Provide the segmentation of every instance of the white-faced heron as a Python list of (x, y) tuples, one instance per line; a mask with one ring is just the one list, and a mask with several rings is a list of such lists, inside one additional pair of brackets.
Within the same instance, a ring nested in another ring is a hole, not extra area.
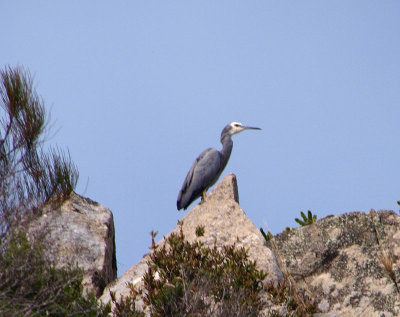
[(233, 135), (248, 129), (260, 130), (261, 128), (244, 126), (240, 123), (236, 122), (232, 122), (224, 128), (221, 134), (221, 143), (224, 145), (221, 151), (211, 148), (206, 150), (200, 154), (193, 164), (185, 179), (177, 199), (177, 209), (187, 209), (192, 202), (199, 197), (202, 196), (202, 201), (205, 201), (208, 189), (215, 184), (227, 164), (230, 157), (233, 145), (231, 137)]

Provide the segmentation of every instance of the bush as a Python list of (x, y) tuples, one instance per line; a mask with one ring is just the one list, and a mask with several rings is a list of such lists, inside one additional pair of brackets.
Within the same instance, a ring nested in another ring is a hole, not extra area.
[(83, 272), (78, 267), (71, 267), (67, 269), (60, 269), (56, 268), (45, 259), (43, 252), (39, 244), (31, 245), (28, 240), (25, 234), (19, 233), (14, 235), (7, 245), (7, 248), (0, 251), (0, 316), (102, 316), (106, 316), (107, 310), (103, 307), (98, 307), (94, 294), (89, 294), (84, 297), (82, 283)]
[(68, 155), (57, 148), (50, 148), (49, 152), (43, 149), (44, 135), (48, 123), (43, 101), (34, 90), (32, 78), (24, 69), (8, 67), (0, 71), (0, 224), (0, 316), (101, 316), (106, 314), (107, 308), (99, 307), (93, 294), (84, 295), (82, 285), (82, 271), (74, 266), (64, 269), (57, 268), (45, 258), (40, 243), (40, 236), (30, 237), (30, 242), (24, 232), (24, 225), (39, 215), (44, 205), (63, 203), (74, 189), (78, 178), (78, 171)]
[(21, 222), (21, 218), (27, 220), (29, 213), (33, 216), (39, 212), (42, 205), (49, 202), (59, 202), (65, 200), (75, 187), (78, 179), (78, 172), (69, 155), (57, 148), (51, 148), (47, 151), (43, 150), (44, 135), (48, 125), (48, 120), (43, 101), (33, 88), (33, 82), (29, 73), (23, 69), (8, 67), (0, 71), (0, 173), (0, 240), (4, 240), (10, 230)]
[[(164, 246), (156, 246), (154, 241), (155, 233), (152, 238), (152, 252), (150, 258), (148, 272), (143, 276), (144, 288), (141, 292), (131, 288), (131, 294), (136, 299), (142, 298), (146, 310), (153, 316), (256, 316), (265, 307), (261, 295), (263, 288), (263, 284), (266, 274), (256, 268), (256, 263), (249, 260), (247, 251), (243, 248), (238, 248), (234, 246), (225, 246), (220, 250), (215, 246), (211, 248), (198, 241), (191, 243), (185, 240), (181, 224), (179, 233), (173, 233), (167, 237)], [(119, 310), (115, 311), (117, 316), (139, 316), (140, 310), (136, 309), (132, 300), (127, 306), (127, 299), (122, 299), (122, 307), (119, 302)]]

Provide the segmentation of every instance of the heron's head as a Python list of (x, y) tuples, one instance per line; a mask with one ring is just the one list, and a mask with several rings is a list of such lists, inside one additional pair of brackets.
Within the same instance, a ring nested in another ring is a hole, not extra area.
[(261, 130), (260, 128), (256, 127), (245, 126), (242, 124), (238, 122), (232, 122), (226, 126), (223, 130), (221, 134), (221, 140), (227, 135), (231, 136), (235, 134), (239, 133), (245, 130), (251, 129), (256, 130)]

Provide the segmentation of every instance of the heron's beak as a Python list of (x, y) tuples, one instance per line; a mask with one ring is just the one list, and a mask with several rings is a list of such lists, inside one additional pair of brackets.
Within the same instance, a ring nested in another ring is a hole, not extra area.
[(244, 130), (249, 129), (257, 130), (261, 130), (261, 128), (255, 127), (246, 126), (242, 126), (242, 127)]

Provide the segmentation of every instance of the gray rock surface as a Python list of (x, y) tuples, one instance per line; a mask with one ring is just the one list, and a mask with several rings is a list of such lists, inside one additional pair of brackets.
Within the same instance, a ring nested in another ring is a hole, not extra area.
[(44, 208), (42, 215), (28, 225), (28, 236), (39, 238), (44, 248), (45, 255), (53, 261), (57, 267), (64, 267), (70, 264), (76, 264), (84, 270), (84, 277), (83, 284), (85, 288), (94, 291), (98, 296), (101, 295), (105, 286), (117, 277), (117, 273), (115, 243), (115, 233), (113, 220), (113, 216), (110, 210), (95, 202), (89, 199), (73, 193), (70, 198), (59, 207), (53, 210), (51, 207)]
[(400, 217), (392, 211), (372, 211), (368, 214), (355, 212), (334, 217), (327, 217), (311, 225), (288, 231), (276, 236), (270, 245), (277, 256), (284, 272), (289, 272), (296, 282), (296, 286), (304, 291), (317, 302), (320, 312), (314, 316), (398, 316), (400, 306), (400, 295), (398, 283), (400, 276)]
[[(246, 215), (244, 211), (240, 208), (238, 191), (236, 179), (235, 175), (228, 175), (215, 189), (204, 203), (198, 205), (183, 218), (183, 231), (187, 240), (192, 242), (196, 239), (203, 241), (206, 245), (211, 246), (215, 244), (220, 247), (234, 244), (239, 247), (244, 247), (249, 250), (249, 256), (251, 260), (256, 260), (258, 267), (263, 270), (269, 272), (267, 280), (276, 284), (282, 280), (283, 276), (277, 264), (276, 258), (269, 248), (266, 247), (265, 240), (258, 229)], [(110, 299), (109, 291), (115, 292), (117, 298), (128, 295), (130, 290), (126, 287), (127, 283), (131, 283), (138, 287), (142, 284), (141, 278), (147, 270), (147, 266), (148, 256), (145, 256), (140, 262), (129, 270), (119, 279), (106, 288), (103, 295), (100, 299), (106, 304)], [(198, 238), (195, 234), (195, 230), (198, 225), (203, 225), (205, 229), (204, 236)], [(177, 232), (179, 229), (178, 225), (173, 232)], [(164, 239), (158, 243), (160, 244), (164, 243)]]
[[(209, 196), (206, 202), (198, 205), (183, 218), (183, 230), (186, 238), (190, 241), (198, 239), (210, 246), (216, 245), (220, 247), (233, 244), (247, 248), (251, 259), (256, 260), (259, 268), (269, 272), (268, 280), (277, 285), (285, 278), (290, 281), (292, 290), (299, 294), (305, 294), (307, 298), (316, 304), (318, 311), (314, 316), (320, 317), (325, 316), (398, 316), (400, 309), (400, 288), (398, 284), (400, 276), (400, 217), (392, 211), (372, 211), (368, 214), (360, 212), (354, 212), (334, 217), (326, 217), (311, 225), (289, 230), (266, 242), (258, 230), (239, 206), (239, 198), (235, 175), (228, 175)], [(142, 277), (147, 270), (148, 255), (119, 279), (107, 286), (100, 300), (106, 303), (110, 300), (109, 291), (115, 292), (117, 298), (129, 295), (128, 282), (140, 288), (142, 284)], [(266, 316), (275, 313), (288, 314), (286, 301), (280, 304), (273, 301), (262, 314)], [(204, 236), (196, 238), (195, 229), (202, 224), (206, 230)], [(173, 232), (179, 231), (178, 226)], [(163, 239), (158, 244), (164, 244)]]

